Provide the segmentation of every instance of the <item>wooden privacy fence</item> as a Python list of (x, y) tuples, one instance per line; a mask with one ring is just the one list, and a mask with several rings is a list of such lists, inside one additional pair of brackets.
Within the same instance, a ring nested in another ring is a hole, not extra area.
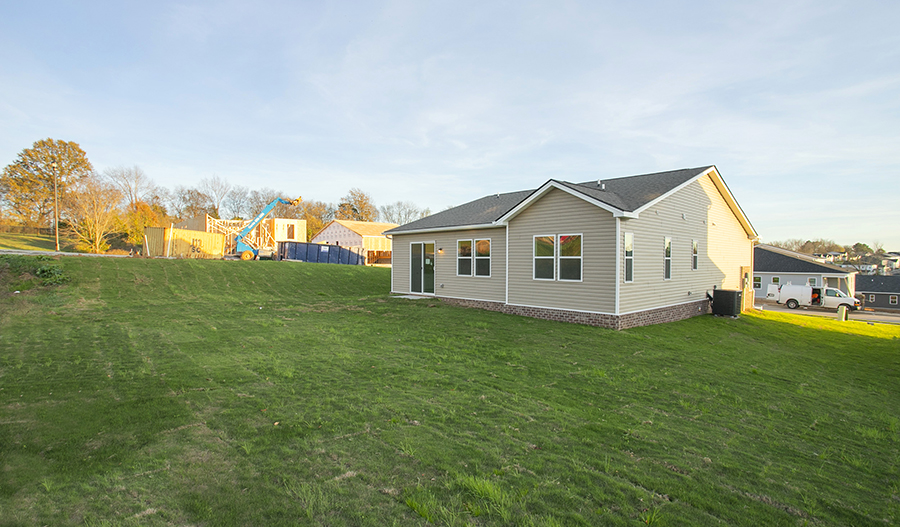
[(146, 227), (144, 235), (145, 239), (145, 256), (156, 257), (219, 259), (224, 258), (225, 236), (218, 233), (212, 233), (194, 230), (157, 227)]

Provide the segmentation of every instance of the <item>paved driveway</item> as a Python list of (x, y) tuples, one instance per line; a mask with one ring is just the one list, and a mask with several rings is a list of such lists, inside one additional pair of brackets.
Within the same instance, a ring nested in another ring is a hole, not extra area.
[[(783, 305), (768, 301), (763, 301), (757, 300), (754, 307), (761, 310), (771, 311), (810, 316), (816, 316), (837, 319), (837, 314), (835, 310), (820, 308), (812, 308), (800, 307), (797, 309), (790, 309)], [(900, 313), (863, 311), (850, 311), (849, 316), (850, 320), (864, 321), (868, 322), (896, 324), (900, 325)]]

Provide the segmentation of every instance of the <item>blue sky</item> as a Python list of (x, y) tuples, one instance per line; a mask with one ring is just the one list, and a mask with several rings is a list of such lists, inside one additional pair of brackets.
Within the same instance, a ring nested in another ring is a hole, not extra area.
[(214, 174), (250, 188), (270, 187), (309, 199), (334, 202), (354, 186), (369, 192), (378, 205), (405, 199), (436, 211), (492, 193), (535, 188), (550, 178), (580, 181), (715, 164), (764, 241), (827, 237), (845, 244), (861, 241), (900, 251), (900, 2), (831, 1), (659, 2), (464, 2), (447, 2), (70, 2), (0, 2), (0, 164), (6, 165), (36, 140), (48, 137), (79, 142), (96, 168), (139, 165), (161, 186), (193, 185)]

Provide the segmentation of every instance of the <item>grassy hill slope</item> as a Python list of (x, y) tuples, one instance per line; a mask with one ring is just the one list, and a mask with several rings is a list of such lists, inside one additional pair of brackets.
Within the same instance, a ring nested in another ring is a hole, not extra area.
[[(438, 301), (389, 299), (390, 277), (388, 269), (281, 262), (182, 261), (69, 257), (54, 261), (72, 279), (67, 285), (0, 293), (0, 525), (64, 524), (217, 525), (515, 525), (878, 525), (900, 521), (900, 328), (759, 313), (735, 320), (710, 317), (620, 332), (447, 306)], [(10, 269), (0, 271), (0, 282), (13, 280)]]

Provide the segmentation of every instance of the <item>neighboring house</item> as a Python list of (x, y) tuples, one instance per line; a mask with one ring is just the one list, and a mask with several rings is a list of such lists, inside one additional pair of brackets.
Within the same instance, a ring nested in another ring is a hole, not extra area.
[(393, 293), (432, 295), (452, 303), (541, 318), (574, 322), (619, 329), (678, 320), (709, 312), (707, 293), (716, 288), (745, 289), (745, 305), (752, 306), (752, 243), (758, 236), (714, 166), (710, 166), (582, 183), (549, 180), (538, 189), (491, 195), (387, 231), (393, 238), (392, 289)]
[(361, 247), (368, 251), (391, 251), (391, 240), (382, 233), (388, 230), (399, 226), (394, 223), (367, 222), (346, 220), (333, 220), (321, 230), (310, 241), (314, 243), (355, 247)]
[(900, 276), (858, 276), (856, 280), (856, 296), (862, 299), (866, 308), (885, 309), (900, 309)]
[(758, 244), (754, 250), (754, 261), (753, 288), (761, 291), (758, 296), (765, 298), (767, 289), (770, 284), (782, 285), (787, 284), (825, 286), (841, 290), (852, 297), (855, 291), (854, 287), (856, 271), (816, 260), (814, 256), (800, 253), (764, 244)]

